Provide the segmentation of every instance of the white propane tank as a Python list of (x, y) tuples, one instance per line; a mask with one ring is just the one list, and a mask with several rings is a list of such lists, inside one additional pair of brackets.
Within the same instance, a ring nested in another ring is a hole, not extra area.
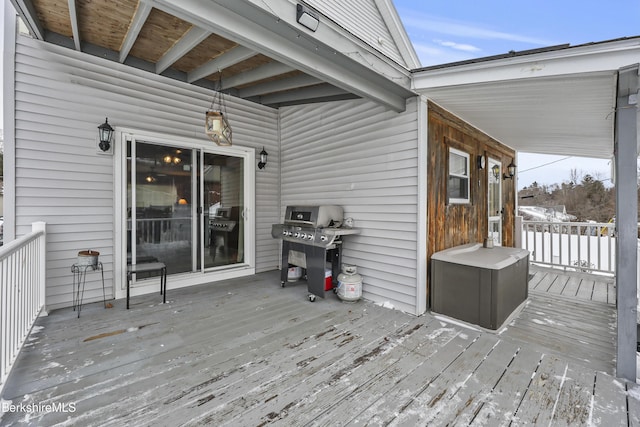
[(341, 271), (338, 277), (337, 296), (342, 300), (348, 302), (356, 302), (362, 297), (362, 277), (357, 272), (357, 267), (352, 265), (343, 265)]
[(295, 266), (293, 266), (288, 268), (288, 270), (287, 281), (292, 282), (294, 282), (300, 279), (302, 275), (302, 271), (301, 267)]

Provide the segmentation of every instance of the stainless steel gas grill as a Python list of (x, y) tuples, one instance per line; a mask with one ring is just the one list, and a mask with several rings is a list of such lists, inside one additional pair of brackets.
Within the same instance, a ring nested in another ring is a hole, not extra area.
[(222, 251), (224, 255), (228, 256), (230, 252), (237, 252), (238, 245), (239, 227), (237, 227), (239, 218), (239, 207), (218, 207), (214, 216), (209, 217), (208, 225), (209, 231), (209, 245), (211, 249), (212, 259), (215, 261), (217, 250), (217, 243), (220, 237), (222, 241)]
[(343, 209), (338, 206), (319, 205), (321, 206), (290, 206), (286, 208), (284, 224), (272, 224), (272, 237), (283, 240), (281, 257), (282, 261), (281, 286), (285, 286), (287, 279), (289, 265), (299, 266), (306, 269), (307, 281), (310, 301), (314, 301), (316, 296), (324, 297), (325, 287), (325, 269), (328, 262), (331, 266), (332, 276), (332, 285), (335, 285), (340, 270), (341, 256), (342, 236), (358, 234), (359, 230), (343, 226)]

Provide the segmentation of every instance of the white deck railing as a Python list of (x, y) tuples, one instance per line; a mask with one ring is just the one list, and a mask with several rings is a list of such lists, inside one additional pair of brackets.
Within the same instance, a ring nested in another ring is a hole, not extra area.
[(615, 241), (614, 224), (608, 223), (549, 222), (537, 221), (522, 221), (522, 247), (530, 252), (530, 261), (535, 263), (562, 267), (566, 270), (615, 274)]
[(42, 222), (33, 223), (31, 233), (8, 243), (0, 248), (0, 394), (3, 388), (10, 371), (36, 319), (45, 307), (46, 241), (46, 224)]

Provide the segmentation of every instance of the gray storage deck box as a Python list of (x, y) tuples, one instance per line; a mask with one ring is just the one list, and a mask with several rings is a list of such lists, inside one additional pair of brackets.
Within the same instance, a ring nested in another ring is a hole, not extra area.
[(432, 311), (494, 330), (498, 329), (509, 316), (528, 296), (529, 251), (522, 249), (503, 247), (483, 248), (481, 244), (469, 244), (451, 248), (434, 254), (431, 259), (431, 307)]

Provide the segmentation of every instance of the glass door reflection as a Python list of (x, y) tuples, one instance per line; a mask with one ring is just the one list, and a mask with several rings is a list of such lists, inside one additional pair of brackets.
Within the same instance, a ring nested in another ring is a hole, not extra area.
[(202, 237), (204, 245), (203, 258), (204, 269), (244, 262), (244, 163), (243, 158), (205, 152), (202, 157), (201, 192), (204, 221)]
[(191, 151), (179, 148), (137, 141), (129, 143), (127, 161), (127, 180), (128, 200), (127, 207), (128, 225), (127, 264), (134, 264), (160, 261), (165, 263), (170, 274), (193, 271), (193, 240), (192, 236), (193, 216), (192, 209), (193, 203), (192, 190), (193, 172)]

